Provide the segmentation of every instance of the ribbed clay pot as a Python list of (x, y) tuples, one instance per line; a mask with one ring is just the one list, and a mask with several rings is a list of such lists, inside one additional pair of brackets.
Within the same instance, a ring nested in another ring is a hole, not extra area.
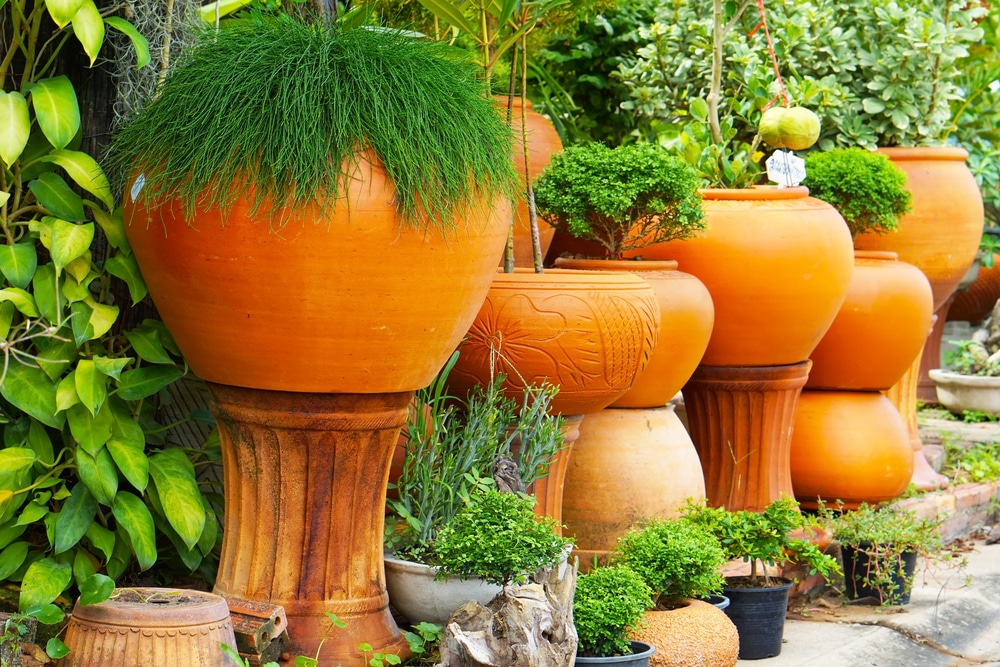
[(792, 433), (791, 456), (791, 473), (795, 496), (804, 507), (814, 508), (818, 497), (829, 503), (840, 501), (848, 508), (855, 508), (862, 502), (873, 504), (896, 498), (906, 490), (913, 473), (913, 458), (906, 426), (898, 412), (888, 399), (880, 392), (806, 390), (800, 395)]
[(948, 311), (948, 320), (967, 321), (976, 325), (990, 314), (1000, 296), (1000, 254), (994, 253), (993, 258), (994, 262), (993, 267), (981, 266), (975, 280), (967, 290), (957, 294)]
[(687, 600), (685, 606), (669, 611), (654, 610), (645, 612), (645, 627), (632, 633), (631, 637), (651, 644), (657, 648), (650, 662), (653, 667), (734, 667), (737, 663), (739, 640), (737, 629), (724, 612), (713, 605), (699, 600)]
[[(532, 180), (539, 175), (550, 162), (552, 155), (562, 150), (561, 140), (551, 121), (544, 115), (533, 110), (531, 101), (527, 101), (525, 109), (525, 125), (521, 122), (522, 104), (521, 98), (514, 98), (512, 105), (512, 128), (514, 133), (513, 156), (515, 167), (523, 179), (525, 172), (525, 167), (522, 134), (522, 127), (526, 127), (528, 152), (528, 175)], [(514, 249), (516, 266), (528, 268), (533, 266), (533, 259), (528, 208), (526, 201), (520, 200), (514, 210)], [(539, 217), (538, 220), (541, 255), (543, 261), (556, 231)], [(507, 112), (507, 97), (497, 97), (497, 101), (503, 113)]]
[(922, 348), (931, 324), (932, 310), (932, 294), (927, 280), (921, 271), (912, 265), (898, 261), (895, 252), (856, 251), (854, 273), (847, 296), (833, 323), (809, 358), (814, 362), (805, 388), (879, 391), (887, 389), (897, 382)]
[(662, 260), (635, 260), (567, 259), (563, 258), (556, 261), (556, 267), (583, 270), (630, 272), (636, 273), (650, 284), (655, 292), (660, 312), (660, 325), (657, 343), (649, 362), (627, 393), (613, 403), (611, 408), (654, 408), (663, 406), (677, 394), (698, 365), (706, 349), (714, 321), (714, 309), (711, 297), (704, 285), (694, 276), (677, 270), (677, 262)]
[(77, 602), (67, 627), (65, 641), (71, 652), (57, 663), (63, 667), (176, 667), (182, 665), (197, 665), (207, 667), (227, 667), (232, 661), (222, 653), (220, 643), (236, 649), (236, 642), (228, 606), (223, 597), (198, 591), (162, 588), (117, 588), (113, 598), (98, 604), (82, 606)]
[(705, 284), (715, 304), (715, 324), (702, 364), (710, 366), (774, 366), (798, 363), (807, 359), (836, 316), (849, 287), (853, 268), (853, 250), (849, 230), (838, 212), (829, 204), (809, 196), (806, 187), (759, 187), (739, 190), (707, 189), (702, 191), (706, 228), (700, 237), (649, 246), (634, 252), (648, 259), (671, 259)]
[(579, 438), (574, 444), (564, 487), (562, 514), (566, 535), (573, 536), (582, 571), (588, 571), (595, 558), (603, 558), (634, 523), (652, 517), (674, 518), (687, 499), (705, 497), (705, 488), (700, 461), (690, 437), (675, 414), (673, 405), (648, 409), (624, 409), (610, 408), (588, 415), (581, 424)]

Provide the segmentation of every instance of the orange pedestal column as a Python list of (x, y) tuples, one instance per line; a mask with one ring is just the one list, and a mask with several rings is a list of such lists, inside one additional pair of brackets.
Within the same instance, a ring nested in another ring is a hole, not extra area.
[[(221, 559), (214, 593), (281, 605), (287, 613), (291, 655), (314, 655), (325, 636), (320, 665), (354, 667), (368, 664), (356, 645), (363, 640), (379, 650), (405, 655), (409, 648), (389, 613), (382, 552), (385, 493), (390, 459), (413, 392), (378, 394), (316, 394), (255, 390), (210, 384), (223, 452), (226, 512)], [(347, 629), (331, 629), (327, 611), (349, 624)]]

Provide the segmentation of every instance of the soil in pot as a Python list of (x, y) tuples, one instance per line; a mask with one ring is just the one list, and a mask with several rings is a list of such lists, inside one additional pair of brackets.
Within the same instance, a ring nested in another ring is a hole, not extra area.
[(651, 658), (655, 652), (655, 648), (651, 645), (647, 643), (634, 640), (630, 642), (632, 654), (620, 656), (592, 657), (581, 656), (577, 655), (575, 659), (575, 665), (614, 665), (618, 667), (649, 667)]
[(740, 641), (739, 660), (755, 660), (773, 657), (780, 654), (789, 592), (793, 582), (786, 579), (775, 579), (776, 586), (760, 588), (746, 587), (746, 577), (728, 578), (724, 593), (731, 601), (730, 606), (724, 610), (737, 629)]
[(845, 583), (845, 592), (849, 599), (873, 598), (881, 603), (886, 597), (890, 597), (893, 604), (909, 604), (917, 556), (916, 552), (908, 551), (901, 554), (899, 562), (884, 564), (877, 569), (887, 573), (889, 581), (881, 587), (870, 580), (874, 573), (870, 564), (870, 556), (867, 550), (871, 545), (861, 544), (861, 549), (848, 545), (841, 545)]

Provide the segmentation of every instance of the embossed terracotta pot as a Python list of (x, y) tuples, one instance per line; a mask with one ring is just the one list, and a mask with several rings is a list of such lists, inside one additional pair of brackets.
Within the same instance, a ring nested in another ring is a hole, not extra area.
[(195, 373), (207, 381), (243, 387), (300, 392), (409, 392), (427, 385), (460, 341), (484, 299), (505, 241), (508, 208), (502, 202), (472, 210), (453, 233), (446, 237), (436, 230), (405, 229), (392, 203), (393, 188), (380, 164), (362, 160), (346, 201), (321, 218), (315, 209), (290, 210), (281, 230), (274, 230), (267, 214), (252, 218), (248, 202), (238, 202), (224, 218), (217, 209), (199, 210), (193, 220), (187, 220), (178, 201), (136, 205), (131, 196), (125, 196), (124, 211), (127, 236), (160, 315)]
[(967, 321), (976, 324), (982, 321), (992, 310), (1000, 296), (1000, 254), (994, 253), (993, 257), (994, 263), (993, 267), (981, 266), (978, 275), (968, 290), (957, 294), (948, 311), (948, 320)]
[[(528, 152), (528, 175), (533, 180), (550, 162), (552, 155), (562, 150), (562, 144), (558, 134), (550, 120), (542, 114), (534, 110), (529, 99), (525, 109)], [(528, 208), (524, 200), (518, 202), (514, 210), (514, 241), (515, 265), (519, 267), (533, 267), (533, 261)], [(522, 178), (525, 174), (525, 168), (522, 135), (521, 110), (522, 101), (515, 97), (512, 108), (512, 127), (515, 137), (513, 155), (515, 167)], [(539, 228), (542, 258), (544, 259), (556, 231), (539, 217)], [(498, 97), (497, 101), (505, 115), (507, 110), (507, 97)]]
[(898, 381), (921, 349), (931, 324), (933, 302), (930, 286), (922, 272), (912, 265), (898, 261), (895, 253), (870, 251), (856, 251), (854, 273), (847, 296), (833, 323), (810, 357), (813, 363), (806, 388), (852, 390), (886, 390)]
[(735, 667), (739, 650), (739, 638), (736, 627), (723, 611), (706, 602), (695, 600), (687, 600), (684, 606), (671, 610), (652, 610), (645, 612), (645, 626), (631, 634), (631, 638), (647, 642), (657, 648), (650, 662), (651, 667), (692, 667), (704, 665), (714, 667)]
[(83, 606), (77, 603), (67, 626), (65, 641), (71, 652), (57, 663), (63, 667), (176, 667), (182, 665), (196, 665), (208, 667), (226, 667), (232, 661), (222, 653), (220, 643), (236, 649), (236, 642), (228, 606), (223, 597), (198, 591), (161, 588), (118, 588), (115, 596), (102, 603)]
[(791, 458), (792, 483), (796, 497), (804, 507), (815, 507), (817, 497), (830, 503), (840, 500), (850, 509), (863, 502), (876, 503), (896, 498), (906, 490), (913, 474), (913, 457), (906, 425), (892, 403), (880, 392), (805, 390), (800, 395), (792, 431)]
[(467, 393), (474, 385), (489, 382), (493, 373), (504, 373), (511, 396), (519, 396), (526, 385), (537, 385), (547, 381), (560, 387), (549, 409), (564, 415), (587, 414), (605, 408), (629, 390), (650, 359), (657, 340), (660, 315), (654, 291), (646, 281), (631, 273), (550, 269), (541, 275), (528, 271), (496, 274), (486, 300), (459, 348), (461, 355), (448, 380), (452, 391)]
[(611, 405), (617, 408), (653, 408), (663, 406), (676, 395), (698, 365), (706, 349), (714, 321), (714, 309), (711, 297), (704, 285), (694, 276), (677, 270), (677, 262), (658, 260), (608, 260), (558, 259), (555, 266), (568, 269), (628, 272), (634, 272), (648, 282), (655, 292), (660, 312), (660, 324), (658, 340), (650, 361), (628, 392)]
[(702, 364), (712, 366), (773, 366), (797, 363), (807, 359), (834, 319), (847, 292), (853, 270), (853, 249), (847, 225), (833, 207), (808, 195), (808, 188), (760, 187), (740, 190), (708, 189), (702, 191), (706, 228), (700, 237), (650, 246), (634, 252), (648, 259), (675, 259), (683, 269), (699, 278), (708, 289), (715, 305), (715, 324)]

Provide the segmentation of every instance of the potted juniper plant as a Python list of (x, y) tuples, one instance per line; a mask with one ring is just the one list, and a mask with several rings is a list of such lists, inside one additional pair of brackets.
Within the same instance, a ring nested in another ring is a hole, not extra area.
[(841, 547), (846, 596), (850, 599), (872, 598), (881, 605), (907, 604), (910, 600), (917, 557), (941, 558), (942, 546), (937, 520), (919, 518), (913, 511), (887, 506), (876, 507), (863, 502), (857, 509), (836, 511), (831, 507), (820, 506), (823, 521), (832, 529), (834, 539)]
[(652, 519), (639, 524), (619, 539), (617, 547), (610, 557), (612, 564), (627, 567), (640, 574), (652, 592), (644, 626), (633, 633), (634, 637), (656, 646), (657, 660), (670, 664), (732, 664), (737, 658), (739, 643), (736, 629), (721, 609), (729, 604), (724, 596), (716, 596), (719, 607), (702, 599), (722, 591), (725, 582), (720, 571), (727, 560), (726, 551), (708, 527), (685, 519)]
[(740, 639), (739, 658), (749, 660), (777, 656), (780, 652), (789, 591), (793, 582), (770, 574), (767, 569), (793, 560), (828, 578), (839, 569), (836, 560), (820, 551), (818, 547), (808, 540), (792, 536), (791, 532), (814, 526), (816, 522), (800, 513), (796, 502), (788, 497), (781, 497), (759, 512), (745, 510), (731, 511), (689, 503), (683, 512), (686, 519), (706, 527), (720, 540), (729, 558), (742, 560), (750, 564), (750, 575), (726, 578), (725, 594), (732, 601), (725, 611), (737, 628)]
[(326, 639), (320, 664), (363, 665), (359, 642), (385, 652), (406, 652), (406, 644), (386, 605), (382, 553), (386, 472), (413, 391), (429, 384), (462, 337), (484, 299), (505, 240), (509, 201), (518, 181), (510, 162), (511, 133), (487, 97), (477, 69), (443, 45), (372, 26), (351, 28), (320, 19), (310, 24), (283, 14), (232, 20), (218, 32), (206, 28), (190, 51), (172, 69), (152, 100), (124, 123), (112, 141), (112, 159), (126, 177), (124, 214), (128, 239), (161, 317), (196, 374), (209, 382), (222, 441), (227, 506), (245, 509), (227, 512), (216, 593), (285, 606), (292, 652), (314, 655), (328, 628), (327, 611), (348, 625)]
[(573, 602), (574, 622), (579, 638), (576, 660), (577, 665), (600, 664), (612, 664), (627, 667), (648, 667), (655, 648), (647, 643), (629, 639), (631, 633), (641, 629), (652, 591), (646, 584), (642, 576), (625, 566), (608, 566), (595, 569), (578, 577)]
[(481, 492), (503, 485), (507, 489), (531, 491), (538, 480), (544, 478), (557, 452), (563, 445), (563, 418), (549, 413), (548, 406), (556, 390), (551, 386), (526, 388), (519, 402), (504, 396), (501, 376), (486, 386), (478, 386), (463, 400), (446, 392), (447, 377), (457, 358), (457, 352), (430, 386), (418, 392), (406, 426), (400, 466), (390, 473), (390, 496), (387, 500), (386, 544), (390, 552), (385, 558), (388, 593), (393, 604), (410, 622), (426, 621), (442, 625), (459, 605), (472, 598), (484, 604), (501, 592), (500, 582), (493, 583), (475, 576), (447, 578), (441, 571), (435, 545), (440, 531)]

